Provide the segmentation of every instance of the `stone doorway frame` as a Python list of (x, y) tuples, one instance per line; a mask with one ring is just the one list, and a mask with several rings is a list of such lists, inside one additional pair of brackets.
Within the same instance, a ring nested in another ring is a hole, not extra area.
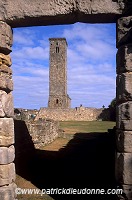
[(14, 124), (13, 120), (14, 110), (12, 93), (13, 87), (11, 63), (10, 55), (12, 43), (12, 28), (17, 27), (47, 25), (71, 24), (76, 22), (93, 23), (117, 23), (117, 37), (116, 42), (118, 50), (117, 53), (117, 78), (116, 87), (117, 85), (116, 94), (117, 103), (116, 136), (116, 172), (115, 174), (117, 182), (124, 190), (124, 195), (128, 200), (132, 199), (132, 4), (130, 0), (98, 0), (100, 1), (92, 0), (46, 0), (48, 1), (38, 0), (33, 2), (22, 0), (1, 0), (0, 3), (0, 70), (1, 74), (0, 85), (0, 199), (3, 200), (7, 199), (14, 200), (16, 196), (14, 191), (16, 187), (14, 183), (15, 177), (15, 167), (13, 162), (15, 157), (14, 142)]

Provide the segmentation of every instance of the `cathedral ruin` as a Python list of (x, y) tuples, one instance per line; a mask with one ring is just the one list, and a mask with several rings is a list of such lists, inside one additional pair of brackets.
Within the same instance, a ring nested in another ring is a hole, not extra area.
[(116, 64), (117, 68), (116, 72), (117, 74), (116, 90), (117, 108), (116, 127), (115, 142), (116, 146), (115, 151), (116, 151), (115, 158), (115, 177), (117, 185), (123, 189), (123, 194), (117, 197), (117, 199), (132, 200), (132, 150), (132, 84), (132, 4), (131, 0), (82, 0), (58, 0), (54, 1), (50, 0), (46, 1), (38, 0), (39, 1), (11, 0), (2, 0), (0, 3), (0, 43), (1, 65), (0, 72), (1, 70), (0, 111), (0, 122), (1, 126), (0, 133), (0, 152), (1, 150), (0, 159), (0, 200), (15, 200), (16, 198), (15, 190), (16, 186), (14, 183), (15, 177), (15, 169), (14, 160), (15, 156), (14, 143), (14, 122), (13, 118), (14, 114), (13, 97), (12, 91), (13, 91), (12, 71), (10, 67), (11, 65), (10, 56), (11, 48), (13, 41), (13, 33), (12, 28), (28, 26), (71, 24), (78, 22), (89, 23), (116, 23), (116, 34), (117, 60)]

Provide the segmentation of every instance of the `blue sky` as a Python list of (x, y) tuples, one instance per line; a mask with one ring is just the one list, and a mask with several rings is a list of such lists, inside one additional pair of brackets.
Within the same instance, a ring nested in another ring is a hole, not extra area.
[(68, 93), (72, 100), (72, 107), (76, 107), (81, 105), (88, 107), (95, 107), (100, 108), (103, 104), (107, 107), (115, 96), (116, 91), (116, 51), (115, 42), (116, 40), (115, 35), (116, 31), (115, 24), (91, 24), (78, 23), (71, 25), (63, 25), (19, 28), (13, 29), (14, 34), (14, 43), (12, 48), (13, 52), (11, 53), (14, 84), (14, 106), (21, 108), (39, 109), (41, 107), (47, 107), (49, 91), (49, 38), (56, 37), (65, 37), (68, 44), (68, 48), (67, 57), (68, 61), (67, 65), (68, 69)]

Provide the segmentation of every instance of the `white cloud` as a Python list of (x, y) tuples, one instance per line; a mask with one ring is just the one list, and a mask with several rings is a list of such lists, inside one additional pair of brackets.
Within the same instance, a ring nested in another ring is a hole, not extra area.
[(14, 49), (14, 51), (12, 53), (13, 58), (18, 59), (37, 59), (41, 60), (39, 59), (43, 60), (48, 59), (49, 54), (49, 50), (50, 49), (46, 48), (45, 49), (39, 46), (35, 47), (23, 47), (20, 49)]
[(24, 28), (26, 29), (18, 28), (20, 29), (14, 29), (13, 34), (14, 32), (13, 37), (13, 42), (18, 45), (30, 46), (34, 45), (35, 40), (35, 36), (32, 30), (28, 29)]

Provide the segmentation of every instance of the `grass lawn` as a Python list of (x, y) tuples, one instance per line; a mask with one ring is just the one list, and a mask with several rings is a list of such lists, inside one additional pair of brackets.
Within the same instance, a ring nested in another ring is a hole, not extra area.
[(107, 121), (62, 121), (64, 122), (60, 122), (60, 128), (64, 130), (68, 135), (68, 133), (72, 134), (79, 133), (83, 132), (82, 133), (99, 132), (107, 132), (108, 129), (112, 129), (115, 125), (116, 124), (115, 122)]

